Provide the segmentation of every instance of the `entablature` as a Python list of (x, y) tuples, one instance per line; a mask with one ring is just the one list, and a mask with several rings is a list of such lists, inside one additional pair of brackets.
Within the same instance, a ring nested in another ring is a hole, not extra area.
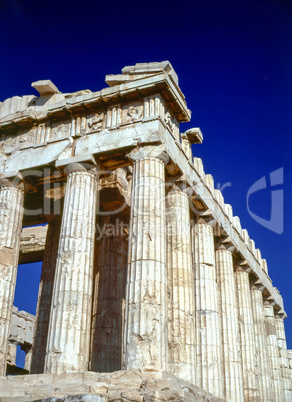
[(42, 122), (58, 120), (65, 120), (77, 115), (89, 114), (98, 110), (106, 109), (115, 104), (133, 103), (156, 93), (160, 94), (167, 108), (175, 119), (179, 122), (185, 122), (190, 120), (191, 113), (187, 108), (184, 97), (178, 86), (170, 77), (167, 73), (160, 73), (146, 78), (138, 79), (134, 79), (126, 83), (103, 89), (97, 92), (83, 93), (75, 95), (73, 94), (63, 94), (63, 100), (48, 105), (38, 106), (32, 106), (30, 101), (27, 107), (23, 110), (16, 111), (11, 114), (7, 114), (0, 118), (0, 134), (7, 130), (14, 132), (23, 128), (41, 124)]

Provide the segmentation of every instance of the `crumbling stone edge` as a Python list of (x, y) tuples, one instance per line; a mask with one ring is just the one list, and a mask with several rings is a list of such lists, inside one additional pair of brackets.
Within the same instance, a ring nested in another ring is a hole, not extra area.
[(93, 401), (104, 402), (133, 402), (172, 401), (178, 402), (189, 401), (219, 402), (223, 400), (214, 396), (195, 386), (181, 379), (170, 373), (156, 370), (130, 370), (128, 371), (118, 371), (111, 373), (103, 373), (85, 372), (57, 374), (46, 374), (25, 376), (3, 377), (0, 378), (0, 402), (36, 401), (55, 402), (67, 401), (74, 402), (89, 402)]

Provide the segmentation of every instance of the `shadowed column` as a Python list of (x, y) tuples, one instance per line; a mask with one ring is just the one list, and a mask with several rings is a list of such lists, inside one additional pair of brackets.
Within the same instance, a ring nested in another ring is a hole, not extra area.
[(98, 372), (110, 372), (121, 370), (122, 360), (123, 311), (125, 299), (125, 291), (127, 271), (127, 260), (128, 242), (127, 235), (120, 224), (125, 221), (122, 215), (108, 215), (103, 217), (101, 231), (102, 236), (97, 245), (96, 256), (95, 286), (93, 306), (92, 331), (91, 370)]
[(32, 357), (30, 370), (30, 374), (39, 374), (44, 373), (47, 340), (52, 298), (55, 272), (58, 250), (59, 239), (61, 224), (61, 220), (59, 216), (51, 215), (46, 217), (49, 224), (46, 239), (45, 248), (39, 289), (36, 315), (34, 333), (32, 352)]

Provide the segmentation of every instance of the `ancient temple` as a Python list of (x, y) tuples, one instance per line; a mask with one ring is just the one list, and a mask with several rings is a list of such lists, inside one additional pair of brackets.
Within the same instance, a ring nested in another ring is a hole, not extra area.
[[(62, 94), (50, 80), (38, 81), (31, 84), (40, 94), (7, 99), (0, 104), (0, 394), (2, 401), (68, 400), (125, 401), (292, 401), (292, 351), (287, 350), (284, 326), (285, 313), (282, 298), (269, 277), (267, 263), (237, 216), (233, 216), (232, 207), (225, 203), (221, 192), (215, 188), (212, 176), (204, 172), (202, 160), (193, 156), (192, 145), (203, 142), (199, 127), (180, 132), (180, 123), (189, 121), (191, 116), (178, 83), (178, 78), (170, 62), (144, 63), (123, 68), (122, 74), (106, 76), (108, 87), (96, 93), (88, 90)], [(18, 263), (43, 261), (36, 316), (18, 310), (13, 305)], [(14, 364), (17, 344), (26, 352), (25, 376), (18, 373)]]

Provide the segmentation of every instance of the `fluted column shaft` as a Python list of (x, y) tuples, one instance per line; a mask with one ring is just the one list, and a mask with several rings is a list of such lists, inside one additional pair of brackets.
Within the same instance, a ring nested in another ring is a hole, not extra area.
[(48, 334), (49, 321), (53, 291), (55, 272), (58, 250), (59, 239), (61, 224), (61, 219), (57, 216), (50, 216), (48, 219), (49, 224), (46, 239), (44, 255), (39, 289), (34, 332), (32, 352), (30, 374), (39, 374), (44, 373), (45, 360), (46, 354), (46, 349)]
[(195, 382), (194, 372), (195, 368), (195, 328), (194, 321), (195, 317), (193, 268), (192, 265), (191, 244), (190, 215), (188, 195), (183, 192), (179, 187), (175, 187), (166, 197), (167, 237), (167, 258), (168, 280), (168, 328), (169, 370), (178, 376), (192, 383)]
[(123, 323), (127, 269), (127, 263), (128, 241), (126, 233), (122, 231), (120, 223), (124, 221), (121, 215), (107, 215), (103, 217), (101, 232), (102, 236), (97, 245), (95, 276), (95, 287), (93, 304), (92, 325), (91, 371), (102, 372), (110, 372), (121, 370), (122, 366), (122, 347)]
[(8, 342), (7, 353), (7, 364), (8, 362), (11, 366), (12, 365), (16, 366), (16, 361), (17, 345), (18, 347), (17, 343), (12, 342)]
[(257, 361), (256, 357), (255, 334), (250, 287), (249, 274), (248, 270), (238, 268), (235, 274), (238, 303), (239, 322), (241, 351), (242, 355), (243, 377), (244, 399), (246, 401), (259, 401), (259, 388), (257, 378)]
[(5, 375), (6, 371), (6, 363), (8, 343), (8, 338), (10, 334), (12, 311), (17, 273), (18, 262), (20, 243), (20, 235), (22, 227), (23, 211), (23, 203), (24, 197), (22, 189), (14, 185), (7, 180), (1, 180), (0, 183), (0, 375)]
[(275, 319), (276, 330), (278, 342), (279, 351), (280, 355), (280, 365), (282, 374), (282, 378), (284, 397), (285, 402), (292, 402), (292, 378), (288, 360), (287, 351), (287, 347), (285, 331), (284, 322), (283, 318), (276, 316)]
[(205, 223), (197, 223), (192, 227), (194, 272), (195, 280), (195, 299), (196, 317), (195, 321), (196, 331), (196, 385), (212, 393), (218, 397), (223, 397), (223, 378), (222, 365), (221, 342), (221, 330), (219, 314), (218, 295), (216, 276), (215, 257), (213, 227)]
[(166, 259), (165, 214), (165, 169), (163, 161), (156, 157), (148, 157), (146, 151), (142, 150), (142, 154), (139, 154), (133, 164), (130, 225), (126, 295), (124, 341), (123, 356), (123, 365), (124, 369), (145, 368), (165, 369), (167, 362), (167, 282)]
[(274, 311), (274, 307), (267, 302), (264, 306), (265, 314), (266, 331), (268, 344), (268, 352), (271, 364), (272, 381), (273, 391), (273, 395), (274, 401), (280, 402), (284, 401), (283, 389), (282, 374), (280, 364), (280, 359), (278, 343), (275, 320)]
[(90, 333), (91, 308), (92, 302), (92, 287), (95, 225), (96, 209), (96, 177), (92, 171), (88, 171), (81, 165), (72, 164), (65, 170), (68, 174), (58, 253), (48, 334), (47, 351), (45, 366), (45, 372), (58, 373), (69, 371), (82, 371), (88, 369)]
[(287, 355), (288, 367), (289, 371), (287, 372), (290, 372), (290, 377), (292, 380), (292, 351), (291, 349), (287, 349)]
[(218, 283), (219, 287), (219, 295), (220, 315), (222, 326), (223, 360), (225, 391), (225, 398), (229, 401), (244, 401), (242, 364), (239, 334), (238, 312), (237, 307), (235, 285), (233, 262), (232, 253), (224, 248), (223, 244), (215, 253)]
[(253, 314), (254, 325), (256, 354), (258, 367), (258, 380), (260, 395), (260, 401), (270, 402), (274, 401), (271, 386), (272, 377), (271, 376), (271, 366), (269, 357), (268, 352), (268, 345), (266, 332), (265, 319), (265, 315), (263, 301), (263, 297), (261, 289), (256, 286), (258, 285), (253, 285), (251, 289), (251, 295)]
[(27, 347), (21, 348), (21, 349), (25, 351), (26, 354), (25, 359), (24, 369), (29, 371), (30, 372), (31, 365), (32, 353), (32, 348), (31, 346), (26, 348)]

